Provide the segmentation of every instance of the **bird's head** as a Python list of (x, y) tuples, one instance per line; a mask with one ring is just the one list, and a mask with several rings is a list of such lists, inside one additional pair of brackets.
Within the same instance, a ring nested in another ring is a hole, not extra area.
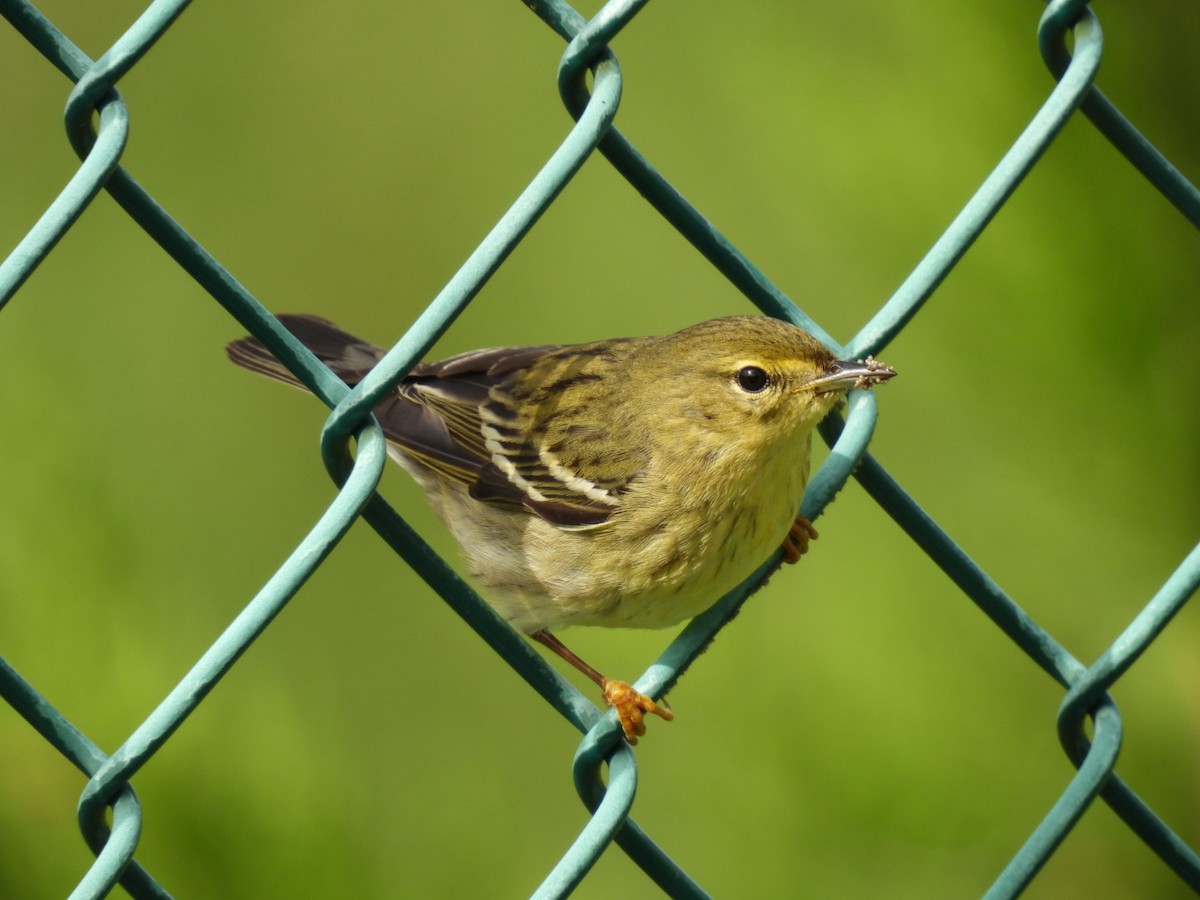
[[(807, 433), (836, 406), (851, 388), (864, 388), (884, 382), (896, 374), (894, 370), (869, 358), (864, 361), (841, 360), (811, 334), (782, 320), (758, 316), (736, 316), (707, 321), (643, 345), (633, 367), (639, 393), (658, 408), (660, 417), (700, 426), (712, 438), (760, 448), (782, 443)], [(659, 428), (671, 428), (667, 422), (660, 421)]]

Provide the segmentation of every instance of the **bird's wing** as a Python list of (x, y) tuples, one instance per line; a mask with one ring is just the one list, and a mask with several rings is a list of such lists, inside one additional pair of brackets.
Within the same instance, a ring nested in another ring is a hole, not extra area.
[[(409, 421), (387, 436), (434, 468), (469, 485), (471, 495), (483, 501), (520, 506), (552, 523), (566, 527), (593, 527), (604, 524), (619, 507), (621, 494), (646, 466), (642, 448), (634, 450), (610, 438), (616, 423), (602, 420), (602, 411), (590, 408), (578, 389), (599, 376), (588, 370), (589, 354), (576, 347), (542, 346), (477, 351), (418, 367), (400, 387), (400, 394), (420, 403), (437, 421), (425, 421), (424, 438), (417, 444), (418, 431)], [(468, 459), (448, 460), (435, 454), (448, 439)], [(448, 471), (437, 464), (456, 463), (457, 470)]]
[(488, 403), (490, 391), (522, 368), (524, 360), (536, 358), (555, 347), (527, 347), (477, 350), (439, 361), (418, 364), (391, 395), (377, 405), (374, 411), (386, 437), (422, 464), (446, 478), (473, 488), (492, 456), (482, 427), (481, 408)]
[[(599, 377), (593, 369), (620, 341), (579, 347), (539, 346), (484, 349), (418, 365), (373, 411), (386, 437), (419, 463), (447, 479), (464, 484), (477, 500), (521, 508), (563, 527), (595, 527), (604, 524), (620, 504), (620, 496), (645, 467), (644, 449), (634, 441), (614, 439), (615, 424), (582, 398), (579, 388)], [(325, 319), (307, 315), (280, 315), (280, 322), (348, 385), (355, 386), (386, 352), (344, 331)], [(257, 340), (245, 337), (228, 345), (228, 357), (238, 365), (296, 387), (303, 387)]]

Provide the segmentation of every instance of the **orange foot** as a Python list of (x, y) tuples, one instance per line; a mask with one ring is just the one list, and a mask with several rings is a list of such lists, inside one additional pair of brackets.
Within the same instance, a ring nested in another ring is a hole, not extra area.
[(798, 562), (803, 554), (808, 551), (810, 540), (814, 540), (820, 537), (810, 521), (802, 516), (797, 516), (782, 544), (784, 555), (784, 562), (791, 564)]
[(656, 704), (652, 699), (636, 691), (626, 682), (605, 678), (602, 683), (604, 699), (607, 705), (615, 709), (626, 739), (632, 745), (637, 745), (639, 736), (646, 734), (646, 726), (643, 720), (646, 713), (655, 714), (668, 721), (675, 717), (665, 699)]

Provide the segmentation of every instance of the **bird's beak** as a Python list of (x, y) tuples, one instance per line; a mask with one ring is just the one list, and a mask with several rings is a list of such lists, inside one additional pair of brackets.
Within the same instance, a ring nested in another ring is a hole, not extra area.
[(848, 391), (854, 388), (866, 388), (885, 382), (897, 374), (894, 369), (868, 356), (865, 360), (854, 361), (842, 360), (833, 360), (825, 374), (805, 383), (801, 389), (824, 393), (839, 391)]

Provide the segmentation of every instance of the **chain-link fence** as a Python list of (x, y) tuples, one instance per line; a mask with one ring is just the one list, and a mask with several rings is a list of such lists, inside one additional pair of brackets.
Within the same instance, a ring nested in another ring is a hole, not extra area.
[[(1083, 116), (1140, 172), (1144, 191), (1157, 190), (1195, 226), (1200, 226), (1200, 195), (1093, 86), (1102, 54), (1098, 19), (1081, 3), (1050, 4), (1037, 31), (1041, 52), (1057, 82), (999, 162), (906, 280), (850, 340), (839, 344), (817, 320), (821, 310), (800, 308), (679, 193), (615, 126), (624, 88), (622, 70), (609, 45), (623, 30), (636, 27), (644, 2), (610, 2), (589, 20), (559, 1), (527, 4), (565, 43), (557, 89), (576, 123), (505, 213), (365, 382), (351, 392), (307, 354), (241, 284), (158, 204), (122, 164), (129, 133), (129, 111), (117, 85), (173, 27), (186, 2), (155, 2), (94, 62), (50, 21), (24, 2), (0, 2), (7, 21), (75, 86), (66, 107), (67, 135), (83, 163), (0, 267), (0, 295), (6, 304), (103, 190), (244, 328), (261, 339), (333, 409), (321, 434), (321, 458), (339, 490), (317, 523), (263, 587), (140, 724), (118, 738), (110, 753), (53, 704), (54, 691), (5, 663), (0, 671), (0, 693), (57, 752), (89, 777), (78, 806), (79, 826), (97, 861), (79, 880), (75, 896), (102, 896), (118, 883), (134, 896), (164, 896), (172, 887), (134, 855), (153, 829), (130, 784), (143, 767), (171, 753), (177, 731), (361, 517), (557, 712), (586, 736), (574, 756), (575, 789), (592, 815), (538, 888), (537, 896), (561, 896), (580, 885), (611, 842), (617, 844), (654, 883), (673, 896), (704, 896), (681, 852), (677, 863), (630, 817), (638, 775), (634, 752), (619, 740), (615, 724), (495, 615), (377, 490), (384, 466), (384, 438), (367, 415), (377, 399), (439, 340), (597, 152), (732, 285), (766, 313), (789, 319), (819, 335), (846, 356), (882, 355), (982, 233), (1069, 120)], [(1109, 692), (1150, 647), (1200, 583), (1200, 546), (1190, 552), (1111, 634), (1108, 649), (1081, 661), (1016, 604), (865, 450), (876, 424), (876, 397), (855, 395), (842, 418), (822, 428), (832, 450), (812, 480), (802, 511), (814, 519), (852, 477), (1029, 660), (1067, 689), (1058, 716), (1058, 739), (1077, 771), (1009, 860), (981, 864), (980, 889), (995, 876), (989, 896), (1013, 896), (1028, 886), (1098, 797), (1126, 824), (1130, 841), (1140, 841), (1194, 890), (1200, 890), (1200, 858), (1114, 770), (1124, 722)], [(774, 567), (768, 562), (747, 584), (686, 627), (636, 683), (640, 690), (657, 694), (674, 685)], [(671, 741), (670, 726), (653, 723), (650, 741)], [(309, 309), (336, 318), (336, 309)], [(11, 556), (6, 565), (33, 564)]]

